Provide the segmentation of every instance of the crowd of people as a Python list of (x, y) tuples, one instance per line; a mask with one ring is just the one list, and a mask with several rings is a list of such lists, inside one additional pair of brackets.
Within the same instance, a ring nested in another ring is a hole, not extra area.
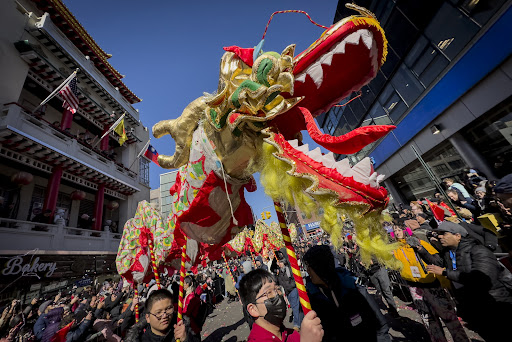
[[(465, 327), (477, 332), (486, 341), (502, 341), (512, 304), (512, 274), (498, 258), (510, 252), (508, 231), (512, 206), (512, 175), (508, 175), (494, 185), (472, 172), (471, 187), (446, 179), (447, 193), (456, 206), (452, 208), (442, 196), (414, 201), (389, 215), (382, 223), (383, 230), (388, 232), (390, 243), (395, 243), (394, 256), (401, 265), (400, 270), (388, 270), (375, 259), (365, 265), (360, 258), (356, 232), (348, 221), (342, 248), (335, 248), (326, 234), (309, 237), (301, 236), (294, 245), (312, 310), (304, 315), (297, 287), (286, 251), (273, 251), (257, 256), (248, 254), (222, 262), (214, 262), (190, 272), (184, 279), (183, 321), (177, 323), (179, 280), (178, 273), (161, 275), (162, 289), (153, 280), (147, 285), (139, 285), (137, 297), (130, 284), (112, 280), (79, 289), (75, 288), (44, 298), (36, 298), (24, 306), (17, 298), (3, 305), (0, 321), (0, 335), (3, 341), (122, 341), (200, 341), (202, 329), (207, 317), (221, 301), (240, 302), (245, 319), (251, 330), (247, 341), (269, 341), (277, 338), (283, 341), (337, 341), (358, 339), (364, 341), (390, 341), (389, 329), (391, 319), (400, 321), (403, 317), (394, 295), (399, 288), (416, 311), (432, 341), (447, 341), (443, 323), (454, 341), (470, 341)], [(499, 233), (480, 225), (477, 214), (499, 212), (502, 222)], [(461, 217), (459, 204), (473, 213), (470, 217)], [(290, 329), (285, 328), (284, 320), (289, 314)], [(140, 313), (139, 323), (135, 321), (136, 306)], [(439, 208), (443, 208), (441, 221)]]

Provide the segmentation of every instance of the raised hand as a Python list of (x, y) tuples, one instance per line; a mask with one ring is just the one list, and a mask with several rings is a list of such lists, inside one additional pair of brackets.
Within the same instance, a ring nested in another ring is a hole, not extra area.
[(305, 316), (301, 324), (300, 339), (301, 342), (321, 342), (324, 334), (320, 319), (317, 315), (315, 311), (310, 311)]

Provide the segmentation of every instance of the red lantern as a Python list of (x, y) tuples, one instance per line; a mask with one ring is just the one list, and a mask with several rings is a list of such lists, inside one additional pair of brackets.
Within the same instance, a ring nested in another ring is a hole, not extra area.
[(76, 190), (71, 193), (71, 198), (72, 200), (76, 200), (80, 201), (84, 199), (85, 199), (86, 195), (87, 194), (83, 191), (79, 190)]
[(15, 174), (11, 177), (11, 181), (17, 184), (22, 185), (26, 185), (30, 184), (33, 180), (33, 175), (30, 173), (21, 171)]
[(118, 208), (119, 207), (119, 203), (115, 201), (112, 201), (107, 204), (107, 209), (111, 210), (112, 211)]

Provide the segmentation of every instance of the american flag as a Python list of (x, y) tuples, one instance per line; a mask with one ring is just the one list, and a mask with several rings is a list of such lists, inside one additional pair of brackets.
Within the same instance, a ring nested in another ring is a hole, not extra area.
[(62, 88), (59, 92), (62, 96), (64, 98), (63, 107), (67, 109), (73, 113), (74, 114), (77, 110), (79, 106), (78, 94), (77, 89), (77, 84), (76, 77), (73, 77), (71, 81)]

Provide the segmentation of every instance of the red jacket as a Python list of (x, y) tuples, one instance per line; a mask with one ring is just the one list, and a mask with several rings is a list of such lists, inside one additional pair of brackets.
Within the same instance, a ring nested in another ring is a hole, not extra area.
[[(256, 323), (254, 323), (251, 331), (248, 337), (247, 342), (261, 342), (270, 341), (275, 342), (280, 340), (272, 333), (263, 328)], [(294, 330), (283, 327), (282, 332), (281, 340), (279, 341), (285, 342), (300, 342), (300, 334)]]

